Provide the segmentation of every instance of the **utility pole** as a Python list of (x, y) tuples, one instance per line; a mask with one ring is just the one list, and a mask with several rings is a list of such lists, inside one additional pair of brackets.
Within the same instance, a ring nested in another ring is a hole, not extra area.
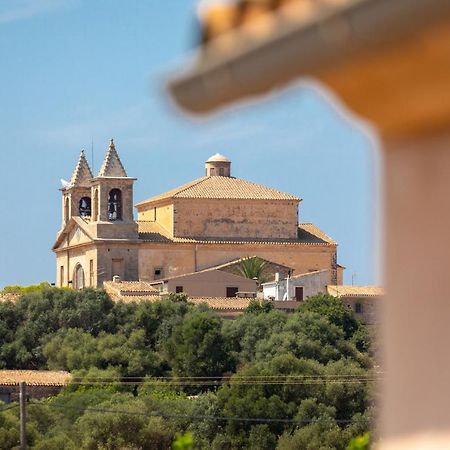
[(19, 384), (19, 396), (20, 418), (20, 450), (27, 450), (26, 431), (26, 382), (22, 380)]

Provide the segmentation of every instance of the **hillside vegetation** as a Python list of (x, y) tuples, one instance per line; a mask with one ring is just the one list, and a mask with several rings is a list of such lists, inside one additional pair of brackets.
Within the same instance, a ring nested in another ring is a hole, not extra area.
[[(244, 315), (235, 320), (221, 320), (205, 307), (196, 307), (187, 303), (184, 295), (172, 295), (168, 300), (142, 303), (113, 303), (102, 290), (75, 291), (44, 287), (33, 292), (25, 293), (17, 302), (0, 302), (0, 369), (46, 369), (71, 371), (77, 378), (58, 395), (44, 401), (32, 401), (27, 405), (29, 442), (34, 449), (169, 449), (176, 433), (192, 432), (194, 448), (219, 450), (234, 449), (345, 449), (352, 438), (370, 429), (372, 411), (370, 338), (367, 331), (338, 300), (322, 295), (310, 298), (292, 315), (273, 310), (269, 304), (252, 304)], [(18, 445), (18, 413), (16, 407), (0, 413), (0, 449), (10, 449)]]

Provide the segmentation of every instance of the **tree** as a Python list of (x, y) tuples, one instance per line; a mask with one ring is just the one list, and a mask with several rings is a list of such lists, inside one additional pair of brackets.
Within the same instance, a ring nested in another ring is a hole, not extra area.
[(272, 302), (264, 300), (260, 300), (252, 299), (249, 304), (244, 313), (247, 314), (254, 314), (267, 313), (274, 309), (274, 306)]
[(207, 312), (193, 312), (187, 314), (182, 323), (175, 327), (170, 338), (164, 346), (167, 359), (175, 374), (182, 376), (217, 376), (222, 374), (230, 365), (225, 341), (221, 333), (221, 322), (219, 318), (213, 316)]
[(247, 257), (242, 259), (239, 263), (237, 270), (243, 277), (253, 279), (257, 279), (259, 284), (265, 281), (263, 277), (263, 273), (267, 263), (266, 261), (256, 256), (252, 257)]
[(307, 298), (303, 304), (298, 307), (297, 311), (301, 314), (307, 312), (311, 312), (319, 314), (326, 317), (330, 322), (343, 330), (346, 338), (350, 338), (355, 332), (358, 329), (359, 325), (358, 321), (354, 317), (352, 311), (348, 308), (344, 306), (340, 300), (331, 296), (322, 294), (317, 294), (317, 295)]

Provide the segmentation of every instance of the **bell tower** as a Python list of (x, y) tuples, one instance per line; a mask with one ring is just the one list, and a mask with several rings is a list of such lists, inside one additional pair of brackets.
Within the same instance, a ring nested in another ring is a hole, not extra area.
[(136, 178), (128, 177), (115, 147), (113, 139), (111, 139), (110, 143), (100, 170), (96, 177), (92, 179), (91, 186), (92, 210), (91, 219), (91, 223), (95, 228), (97, 238), (116, 238), (129, 239), (138, 237), (137, 225), (133, 217), (133, 185)]
[(90, 221), (91, 215), (91, 181), (93, 177), (91, 170), (87, 161), (83, 149), (81, 152), (76, 166), (71, 177), (70, 182), (66, 183), (61, 189), (62, 195), (62, 226), (63, 228), (74, 215)]

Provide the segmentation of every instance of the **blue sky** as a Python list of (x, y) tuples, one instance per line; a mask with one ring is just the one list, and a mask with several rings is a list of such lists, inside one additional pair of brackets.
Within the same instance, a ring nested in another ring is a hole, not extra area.
[(353, 272), (355, 284), (369, 284), (378, 281), (375, 260), (377, 245), (374, 238), (377, 216), (376, 175), (377, 155), (371, 138), (339, 112), (326, 95), (308, 87), (296, 86), (264, 101), (232, 109), (202, 121), (188, 119), (173, 109), (164, 92), (164, 78), (182, 64), (183, 58), (193, 47), (197, 35), (194, 0), (144, 1), (127, 2), (116, 0), (0, 0), (0, 157), (3, 215), (0, 225), (0, 285), (28, 284), (55, 279), (54, 254), (50, 251), (61, 221), (59, 178), (69, 179), (81, 149), (85, 148), (91, 163), (91, 141), (94, 145), (94, 170), (98, 170), (107, 147), (109, 137), (113, 137), (128, 174), (136, 177), (135, 202), (151, 196), (203, 175), (205, 159), (218, 151), (232, 159), (232, 174), (301, 196), (300, 221), (314, 223), (339, 242), (338, 259), (346, 268), (346, 282), (351, 283)]

